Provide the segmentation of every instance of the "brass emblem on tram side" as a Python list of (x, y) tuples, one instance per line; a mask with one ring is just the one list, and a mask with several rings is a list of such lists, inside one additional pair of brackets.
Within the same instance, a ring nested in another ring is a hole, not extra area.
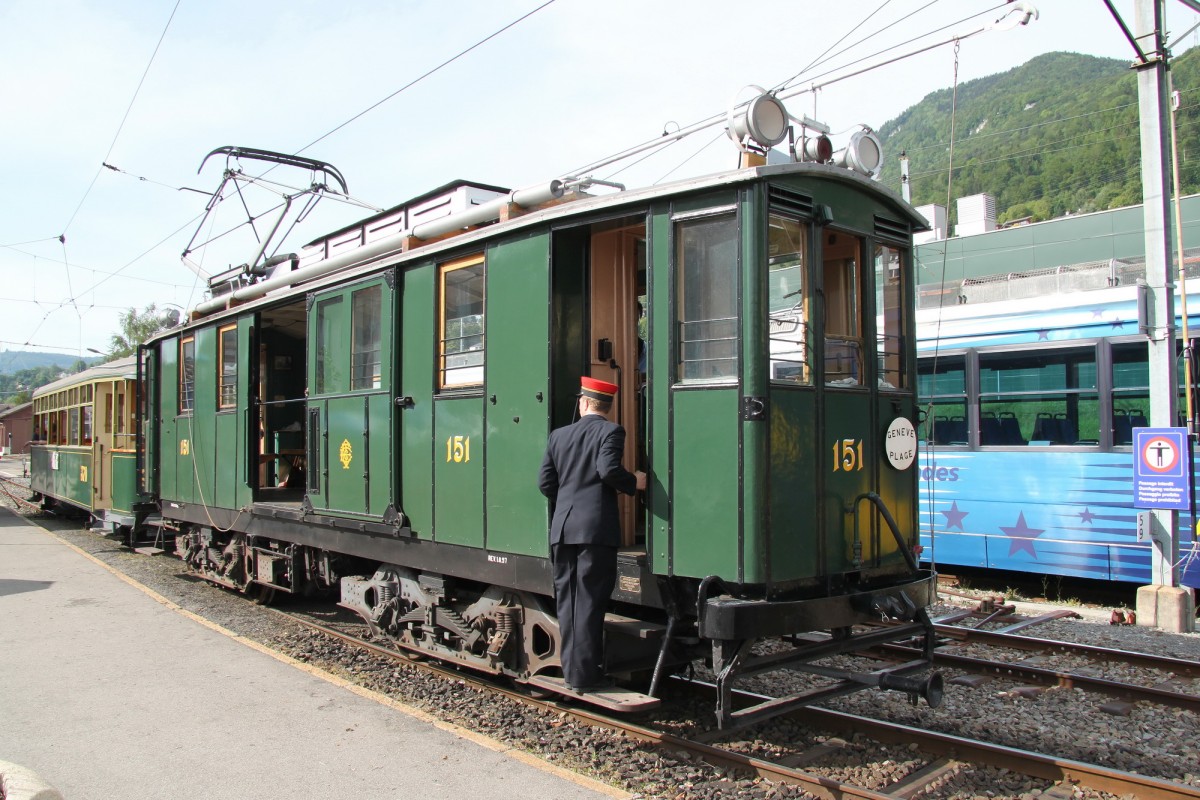
[(179, 455), (184, 456), (189, 455), (190, 449), (189, 439), (181, 439), (179, 442)]
[(88, 466), (80, 464), (79, 481), (82, 483), (86, 483), (88, 480)]
[(348, 439), (344, 439), (339, 448), (339, 459), (344, 469), (349, 469), (353, 456), (352, 446)]

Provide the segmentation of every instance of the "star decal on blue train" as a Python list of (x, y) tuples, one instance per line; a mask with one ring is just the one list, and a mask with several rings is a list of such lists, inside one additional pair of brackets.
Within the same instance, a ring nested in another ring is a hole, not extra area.
[(960, 531), (964, 531), (962, 521), (969, 513), (958, 509), (956, 501), (953, 501), (950, 510), (939, 511), (946, 517), (946, 530), (956, 528)]
[(1081, 522), (1090, 524), (1096, 517), (1087, 507), (1081, 512), (1079, 512), (1079, 515)]
[(1037, 329), (1037, 337), (1038, 341), (1048, 341), (1049, 329)]
[(1011, 538), (1009, 556), (1013, 556), (1019, 551), (1027, 551), (1032, 558), (1037, 558), (1033, 540), (1043, 533), (1045, 529), (1034, 529), (1029, 527), (1024, 518), (1023, 512), (1020, 512), (1016, 526), (1012, 527), (1000, 526), (1000, 530)]
[(1113, 319), (1110, 326), (1114, 329), (1122, 329), (1124, 326), (1124, 321), (1119, 319)]

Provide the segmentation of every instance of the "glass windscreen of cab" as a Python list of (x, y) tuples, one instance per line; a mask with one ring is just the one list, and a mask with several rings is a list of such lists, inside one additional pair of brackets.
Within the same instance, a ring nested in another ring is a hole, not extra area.
[(824, 356), (825, 384), (832, 386), (860, 386), (863, 382), (863, 340), (861, 326), (861, 295), (859, 291), (859, 268), (862, 246), (861, 238), (843, 232), (826, 229), (822, 233), (822, 248), (823, 290), (825, 314), (825, 351)]
[(808, 247), (808, 227), (797, 220), (773, 212), (769, 218), (768, 241), (768, 327), (771, 379), (810, 385), (812, 373), (809, 357), (807, 312), (808, 296), (806, 292), (806, 255)]

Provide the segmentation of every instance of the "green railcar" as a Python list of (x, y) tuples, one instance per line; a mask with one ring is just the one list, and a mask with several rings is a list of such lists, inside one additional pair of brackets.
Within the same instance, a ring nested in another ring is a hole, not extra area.
[[(270, 277), (246, 273), (197, 307), (188, 323), (147, 343), (147, 478), (190, 566), (214, 582), (259, 593), (332, 591), (396, 644), (546, 688), (561, 686), (547, 537), (547, 506), (535, 480), (549, 431), (571, 422), (581, 374), (620, 385), (614, 416), (627, 429), (626, 467), (650, 473), (648, 491), (622, 501), (623, 546), (606, 647), (610, 673), (655, 692), (662, 676), (697, 657), (710, 658), (718, 676), (720, 724), (739, 724), (869, 684), (937, 698), (940, 679), (907, 677), (928, 665), (933, 637), (924, 609), (932, 597), (932, 578), (917, 568), (912, 232), (926, 222), (896, 195), (856, 172), (823, 162), (755, 166), (658, 187), (591, 196), (559, 182), (515, 193), (480, 184), (457, 182), (321, 238)], [(734, 711), (730, 694), (737, 678), (767, 665), (751, 648), (765, 639), (787, 644), (769, 663), (813, 672), (813, 686), (785, 703)], [(926, 658), (870, 676), (815, 667), (818, 658), (913, 635), (926, 636)], [(451, 211), (431, 222), (419, 215), (437, 206)], [(860, 627), (883, 618), (900, 622), (893, 628)]]
[(97, 526), (134, 537), (154, 509), (153, 500), (142, 492), (138, 475), (138, 457), (136, 433), (137, 363), (133, 356), (101, 364), (43, 386), (34, 392), (34, 436), (31, 448), (31, 488), (46, 506), (61, 504), (89, 514)]

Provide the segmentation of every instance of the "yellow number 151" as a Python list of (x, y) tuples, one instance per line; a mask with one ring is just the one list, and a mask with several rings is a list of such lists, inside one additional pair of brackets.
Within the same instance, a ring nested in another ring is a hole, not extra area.
[(843, 439), (834, 442), (833, 447), (834, 460), (833, 465), (833, 471), (855, 471), (863, 469), (863, 440)]
[(467, 462), (470, 460), (470, 437), (460, 435), (447, 438), (447, 463), (452, 461), (456, 463)]

